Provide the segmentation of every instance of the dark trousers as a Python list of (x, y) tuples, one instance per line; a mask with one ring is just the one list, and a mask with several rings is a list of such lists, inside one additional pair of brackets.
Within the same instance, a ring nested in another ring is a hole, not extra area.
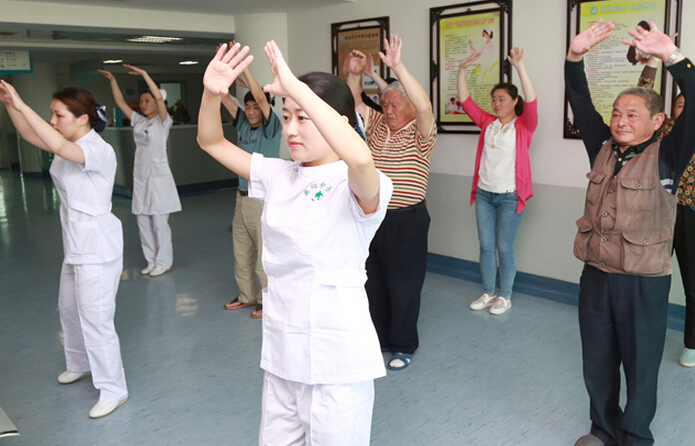
[(424, 202), (402, 210), (388, 211), (370, 246), (369, 256), (366, 263), (368, 279), (365, 286), (369, 300), (371, 316), (379, 338), (381, 346), (395, 352), (414, 353), (419, 346), (417, 327), (422, 289), (426, 272), (427, 258), (427, 240), (430, 218)]
[[(668, 298), (671, 276), (653, 277), (634, 276), (606, 273), (587, 265), (584, 269), (580, 282), (579, 309), (579, 321), (582, 345), (584, 380), (590, 399), (591, 433), (607, 444), (617, 444), (621, 446), (652, 445), (654, 440), (649, 427), (656, 411), (658, 373), (663, 353), (667, 324)], [(621, 363), (625, 372), (627, 401), (624, 410), (619, 407)]]
[(678, 205), (674, 237), (674, 247), (678, 261), (679, 268), (681, 273), (686, 299), (686, 311), (684, 337), (684, 343), (686, 348), (691, 349), (695, 349), (695, 210), (688, 206)]

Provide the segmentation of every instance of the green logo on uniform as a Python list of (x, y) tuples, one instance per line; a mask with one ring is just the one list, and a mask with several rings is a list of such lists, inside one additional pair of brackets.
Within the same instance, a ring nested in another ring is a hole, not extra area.
[(325, 182), (319, 183), (313, 183), (308, 186), (304, 191), (305, 196), (310, 197), (311, 201), (319, 201), (325, 198), (326, 194), (332, 190), (332, 186), (327, 186)]

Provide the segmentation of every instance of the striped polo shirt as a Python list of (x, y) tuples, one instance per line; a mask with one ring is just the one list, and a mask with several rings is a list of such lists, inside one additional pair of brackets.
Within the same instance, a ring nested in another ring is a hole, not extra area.
[(416, 120), (412, 121), (392, 135), (385, 121), (384, 115), (368, 107), (367, 128), (367, 141), (377, 168), (385, 174), (392, 180), (394, 188), (393, 194), (387, 209), (396, 209), (414, 205), (425, 199), (428, 181), (431, 155), (436, 141), (437, 133), (436, 125), (434, 121), (426, 137), (422, 137), (416, 126)]

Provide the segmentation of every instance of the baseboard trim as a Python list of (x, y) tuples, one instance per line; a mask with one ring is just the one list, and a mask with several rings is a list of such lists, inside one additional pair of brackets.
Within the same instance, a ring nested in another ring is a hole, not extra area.
[[(514, 284), (513, 291), (538, 297), (574, 306), (578, 306), (579, 284), (541, 276), (522, 272), (517, 272)], [(428, 271), (439, 274), (472, 282), (482, 283), (479, 263), (432, 253), (428, 253)], [(685, 306), (669, 303), (668, 328), (676, 330), (683, 331), (685, 323)]]

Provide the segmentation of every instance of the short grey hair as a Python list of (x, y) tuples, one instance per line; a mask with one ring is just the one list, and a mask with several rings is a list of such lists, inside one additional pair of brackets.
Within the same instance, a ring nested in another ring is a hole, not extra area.
[(400, 92), (403, 97), (406, 101), (407, 103), (412, 105), (412, 103), (406, 93), (400, 81), (396, 81), (392, 82), (383, 89), (382, 94), (384, 97), (388, 92), (392, 91), (396, 91)]
[(642, 87), (633, 87), (624, 90), (620, 93), (614, 102), (613, 106), (623, 95), (633, 95), (644, 99), (646, 108), (648, 109), (652, 117), (657, 114), (665, 112), (665, 106), (663, 98), (654, 90)]

